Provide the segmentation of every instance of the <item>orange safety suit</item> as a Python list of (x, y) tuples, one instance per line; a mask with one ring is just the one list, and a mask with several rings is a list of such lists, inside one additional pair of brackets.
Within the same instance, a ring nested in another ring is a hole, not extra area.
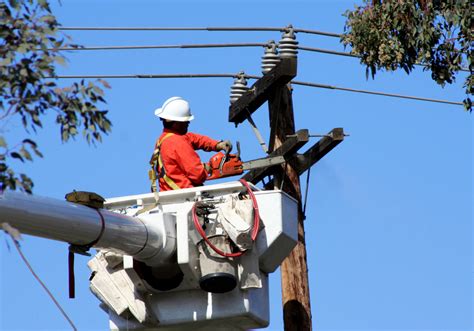
[(160, 191), (166, 191), (181, 188), (188, 188), (202, 185), (206, 179), (208, 175), (204, 168), (200, 158), (195, 150), (213, 151), (217, 151), (216, 146), (219, 142), (206, 136), (189, 132), (185, 134), (179, 134), (172, 130), (165, 128), (155, 144), (155, 150), (159, 147), (159, 155), (161, 166), (157, 165), (157, 170)]

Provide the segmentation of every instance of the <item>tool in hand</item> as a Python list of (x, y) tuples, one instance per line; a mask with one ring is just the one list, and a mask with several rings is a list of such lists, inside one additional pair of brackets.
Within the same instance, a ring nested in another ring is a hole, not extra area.
[(244, 171), (254, 169), (268, 167), (284, 163), (286, 159), (282, 156), (269, 157), (243, 162), (240, 158), (240, 145), (237, 141), (237, 154), (224, 153), (220, 152), (211, 157), (207, 165), (207, 169), (210, 169), (208, 180), (223, 178), (242, 174)]

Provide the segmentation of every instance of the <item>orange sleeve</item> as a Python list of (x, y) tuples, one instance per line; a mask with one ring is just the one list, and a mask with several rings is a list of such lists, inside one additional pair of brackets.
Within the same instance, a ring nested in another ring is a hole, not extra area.
[(201, 135), (194, 133), (188, 132), (186, 135), (194, 149), (200, 149), (206, 151), (218, 151), (216, 150), (216, 146), (219, 142), (215, 140), (203, 135)]

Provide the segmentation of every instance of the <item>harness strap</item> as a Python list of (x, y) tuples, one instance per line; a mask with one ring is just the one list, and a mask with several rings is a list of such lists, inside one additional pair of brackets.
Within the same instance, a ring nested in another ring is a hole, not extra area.
[(75, 298), (75, 282), (74, 263), (74, 253), (70, 251), (68, 253), (68, 282), (69, 294), (69, 298), (71, 299)]
[(151, 171), (152, 175), (149, 177), (152, 181), (152, 192), (157, 192), (156, 183), (156, 172), (158, 171), (158, 177), (163, 179), (174, 191), (181, 188), (168, 176), (167, 176), (165, 168), (162, 161), (161, 152), (161, 144), (168, 138), (175, 134), (173, 133), (168, 133), (160, 139), (153, 153), (150, 163), (152, 167)]
[(104, 232), (105, 228), (105, 221), (104, 217), (100, 211), (101, 210), (90, 207), (96, 210), (100, 218), (101, 224), (101, 229), (99, 234), (97, 238), (91, 242), (87, 244), (83, 245), (78, 245), (70, 244), (69, 248), (68, 259), (68, 274), (69, 294), (69, 298), (75, 298), (75, 284), (74, 261), (74, 254), (77, 253), (83, 255), (90, 256), (89, 249), (95, 245), (101, 238)]
[[(151, 158), (149, 162), (151, 168), (148, 173), (151, 184), (151, 190), (154, 195), (155, 201), (153, 204), (146, 206), (138, 211), (135, 215), (136, 216), (151, 210), (155, 208), (158, 204), (159, 198), (157, 184), (157, 179), (162, 177), (164, 180), (173, 190), (180, 189), (180, 188), (171, 178), (167, 176), (161, 157), (161, 145), (163, 141), (175, 134), (173, 133), (166, 133), (158, 142), (154, 150)], [(157, 172), (159, 172), (158, 177), (157, 176)]]

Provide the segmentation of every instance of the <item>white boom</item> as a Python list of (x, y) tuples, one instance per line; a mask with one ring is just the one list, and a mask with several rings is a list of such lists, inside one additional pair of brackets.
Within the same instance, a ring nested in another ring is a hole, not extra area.
[[(65, 201), (9, 191), (5, 191), (0, 196), (0, 223), (7, 222), (22, 233), (44, 238), (66, 242), (77, 246), (86, 245), (98, 239), (100, 240), (93, 247), (132, 256), (142, 256), (149, 252), (159, 250), (162, 246), (163, 237), (160, 231), (149, 231), (151, 226), (146, 224), (139, 218), (116, 213), (103, 209), (98, 210), (81, 205)], [(104, 229), (102, 234), (102, 223), (100, 213), (104, 221)]]

